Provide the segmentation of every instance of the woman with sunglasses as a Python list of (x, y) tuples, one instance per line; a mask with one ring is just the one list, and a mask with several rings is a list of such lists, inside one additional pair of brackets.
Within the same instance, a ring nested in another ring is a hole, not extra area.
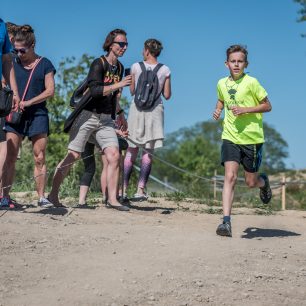
[(123, 56), (128, 46), (125, 30), (117, 29), (110, 32), (107, 36), (104, 43), (103, 48), (107, 54), (94, 60), (92, 64), (87, 78), (91, 99), (83, 108), (79, 115), (74, 120), (73, 125), (70, 131), (70, 140), (66, 157), (60, 162), (53, 177), (52, 188), (48, 198), (54, 205), (58, 207), (62, 206), (59, 200), (59, 192), (60, 186), (74, 161), (78, 159), (84, 150), (86, 144), (90, 137), (94, 137), (99, 146), (105, 155), (107, 162), (107, 171), (108, 207), (123, 211), (129, 211), (128, 207), (121, 205), (117, 199), (117, 190), (119, 171), (119, 161), (120, 157), (119, 152), (117, 136), (115, 130), (114, 121), (116, 113), (119, 115), (117, 121), (123, 131), (127, 131), (127, 123), (125, 119), (124, 114), (121, 110), (119, 103), (122, 88), (131, 84), (131, 76), (123, 78), (123, 65), (119, 62), (118, 58)]
[(54, 80), (55, 68), (49, 60), (40, 56), (35, 53), (35, 45), (36, 41), (33, 28), (28, 25), (24, 25), (19, 28), (16, 34), (14, 44), (14, 52), (17, 55), (14, 60), (14, 66), (18, 90), (21, 100), (15, 110), (20, 109), (23, 113), (19, 124), (14, 124), (6, 122), (5, 126), (7, 145), (7, 156), (3, 176), (3, 186), (8, 186), (3, 191), (3, 197), (1, 201), (7, 202), (10, 206), (15, 204), (11, 201), (9, 194), (10, 188), (13, 182), (15, 171), (15, 165), (20, 144), (23, 138), (27, 136), (32, 143), (34, 162), (34, 173), (36, 188), (38, 195), (38, 205), (44, 208), (48, 208), (53, 206), (44, 196), (47, 169), (46, 169), (45, 156), (49, 126), (48, 110), (46, 106), (46, 100), (54, 95)]
[[(0, 41), (3, 41), (3, 51), (0, 46), (2, 52), (9, 54), (12, 50), (11, 48), (14, 44), (14, 38), (18, 29), (18, 26), (10, 22), (6, 22), (6, 24), (2, 21), (0, 19), (0, 32), (2, 32), (2, 35), (0, 33)], [(3, 167), (6, 160), (7, 150), (6, 138), (6, 134), (4, 130), (3, 130), (5, 122), (5, 117), (0, 117), (0, 208), (9, 208), (8, 203), (3, 205), (1, 204), (2, 192), (2, 177)], [(9, 86), (9, 81), (5, 79), (3, 75), (1, 81), (2, 85), (2, 88)], [(10, 58), (10, 62), (11, 67), (14, 66)], [(17, 86), (15, 83), (15, 90), (17, 93)], [(5, 33), (5, 25), (6, 25), (7, 33)], [(4, 36), (1, 40), (1, 38), (4, 34)], [(2, 65), (2, 59), (1, 62)], [(1, 88), (1, 83), (0, 87)], [(11, 86), (12, 88), (12, 83)], [(1, 30), (2, 27), (2, 31)]]

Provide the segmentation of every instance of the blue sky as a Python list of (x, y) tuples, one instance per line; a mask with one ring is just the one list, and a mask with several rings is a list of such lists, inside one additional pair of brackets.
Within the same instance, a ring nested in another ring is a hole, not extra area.
[[(96, 56), (102, 54), (101, 46), (107, 33), (114, 28), (123, 28), (128, 32), (129, 49), (122, 59), (123, 64), (127, 67), (140, 60), (143, 43), (147, 38), (158, 38), (164, 43), (164, 49), (159, 61), (168, 65), (172, 72), (173, 97), (165, 103), (165, 128), (167, 133), (185, 126), (191, 126), (198, 122), (210, 119), (216, 102), (216, 82), (228, 73), (224, 66), (225, 50), (229, 45), (237, 43), (247, 45), (249, 52), (249, 66), (247, 70), (252, 76), (256, 77), (267, 90), (274, 110), (264, 116), (264, 120), (278, 130), (289, 145), (290, 156), (287, 161), (287, 166), (298, 169), (306, 168), (306, 136), (306, 103), (305, 99), (306, 49), (306, 38), (301, 38), (301, 33), (306, 33), (306, 23), (297, 23), (299, 5), (290, 0), (231, 0), (195, 0), (183, 1), (157, 0), (150, 2), (135, 0), (100, 1), (96, 0), (78, 1), (38, 1), (2, 0), (0, 16), (3, 20), (22, 24), (29, 23), (34, 27), (37, 38), (37, 52), (47, 57), (56, 65), (66, 56), (80, 57), (84, 52)], [(128, 89), (124, 92), (128, 97)]]

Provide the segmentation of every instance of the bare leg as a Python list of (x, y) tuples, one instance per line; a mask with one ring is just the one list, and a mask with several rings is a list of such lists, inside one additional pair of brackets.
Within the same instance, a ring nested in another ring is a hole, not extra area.
[(3, 188), (3, 196), (8, 196), (14, 179), (15, 173), (15, 165), (17, 158), (18, 151), (22, 137), (19, 135), (14, 133), (8, 132), (6, 136), (7, 140), (7, 155), (6, 160), (4, 166), (2, 177), (2, 186), (7, 188)]
[(248, 186), (248, 187), (253, 188), (261, 188), (265, 186), (265, 182), (263, 178), (259, 176), (260, 175), (256, 172), (257, 173), (252, 173), (245, 171), (245, 181)]
[(86, 200), (89, 189), (89, 186), (81, 185), (80, 184), (79, 197), (79, 204), (86, 204)]
[(106, 175), (107, 179), (107, 183), (108, 199), (109, 203), (114, 206), (121, 206), (117, 199), (118, 178), (119, 176), (119, 164), (120, 156), (118, 147), (109, 147), (104, 150), (104, 151), (107, 162), (107, 166), (106, 169), (107, 173)]
[[(45, 159), (47, 140), (47, 136), (46, 134), (42, 134), (36, 136), (32, 138), (33, 152), (35, 165), (34, 168), (34, 175), (36, 184), (36, 188), (39, 198), (44, 197), (45, 185), (46, 185), (47, 171), (46, 166)], [(18, 151), (20, 148), (19, 146)]]
[(225, 173), (223, 191), (222, 195), (223, 205), (223, 212), (224, 216), (230, 216), (233, 202), (234, 194), (234, 189), (238, 175), (239, 165), (237, 162), (231, 161), (227, 161), (229, 162), (225, 162)]
[(52, 187), (49, 196), (49, 200), (56, 206), (60, 205), (59, 199), (58, 194), (59, 196), (59, 190), (60, 186), (64, 179), (67, 175), (72, 165), (72, 163), (80, 157), (80, 153), (70, 150), (68, 150), (68, 152), (66, 156), (58, 165), (55, 172), (52, 183)]
[(0, 143), (0, 196), (2, 196), (2, 176), (4, 164), (6, 160), (7, 150), (7, 143), (8, 142), (4, 141)]
[(108, 162), (105, 154), (102, 154), (101, 157), (103, 165), (100, 181), (101, 181), (101, 189), (103, 196), (104, 200), (106, 201), (108, 200), (108, 196), (107, 179), (107, 174)]

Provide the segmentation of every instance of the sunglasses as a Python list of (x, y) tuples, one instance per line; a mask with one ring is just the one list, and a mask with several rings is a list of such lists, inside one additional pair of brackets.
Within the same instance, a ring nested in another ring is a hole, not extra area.
[(119, 42), (115, 41), (112, 43), (116, 43), (121, 47), (119, 48), (124, 48), (126, 46), (127, 48), (128, 44), (127, 42)]
[(27, 53), (29, 49), (27, 48), (19, 48), (21, 49), (14, 48), (12, 52), (15, 54), (19, 54), (17, 53), (23, 54)]

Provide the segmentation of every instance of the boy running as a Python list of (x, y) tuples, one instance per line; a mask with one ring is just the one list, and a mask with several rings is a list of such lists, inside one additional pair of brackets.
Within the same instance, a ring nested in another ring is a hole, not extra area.
[(249, 188), (260, 188), (260, 198), (264, 204), (268, 204), (271, 200), (272, 194), (268, 178), (266, 174), (257, 174), (261, 163), (262, 151), (264, 140), (262, 113), (271, 111), (272, 107), (268, 98), (265, 90), (256, 79), (245, 74), (244, 71), (248, 64), (246, 48), (239, 45), (233, 45), (228, 48), (226, 52), (227, 58), (225, 64), (230, 72), (230, 76), (220, 79), (217, 85), (218, 100), (213, 115), (214, 120), (219, 120), (223, 108), (225, 111), (223, 126), (221, 156), (221, 162), (225, 169), (224, 185), (222, 194), (223, 208), (223, 223), (219, 225), (216, 231), (218, 235), (232, 237), (231, 222), (231, 211), (234, 195), (234, 189), (238, 175), (239, 165), (242, 164), (245, 172), (245, 181)]

